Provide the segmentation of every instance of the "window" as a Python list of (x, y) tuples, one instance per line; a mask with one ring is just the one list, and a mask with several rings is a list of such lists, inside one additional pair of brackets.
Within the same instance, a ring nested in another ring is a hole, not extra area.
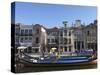
[(21, 35), (24, 35), (24, 30), (22, 28), (21, 32)]
[(67, 40), (68, 39), (64, 38), (64, 44), (67, 44)]
[(39, 42), (39, 38), (37, 36), (36, 41), (37, 45)]
[(32, 37), (29, 37), (29, 40), (32, 40)]
[(71, 44), (71, 39), (69, 39), (69, 44)]
[(28, 35), (28, 29), (25, 29), (25, 35)]
[(76, 46), (77, 44), (76, 45), (77, 42), (75, 40), (74, 45), (75, 49), (78, 47)]
[(55, 39), (55, 43), (58, 44), (59, 43), (57, 39)]
[(16, 38), (16, 42), (19, 42), (19, 38), (17, 36)]
[(51, 39), (51, 42), (54, 43), (55, 41), (55, 39)]
[(51, 34), (54, 36), (58, 35), (57, 34), (57, 32), (52, 32)]
[(54, 35), (57, 35), (57, 33), (56, 31)]
[(50, 39), (48, 39), (48, 43), (50, 43)]
[(39, 29), (36, 29), (36, 33), (39, 34)]
[(60, 44), (63, 44), (63, 38), (60, 38)]
[(33, 53), (38, 53), (39, 51), (39, 49), (37, 48), (35, 48), (33, 49), (32, 50)]
[(24, 39), (24, 38), (22, 36), (21, 41), (22, 43)]
[(67, 36), (67, 30), (64, 30), (64, 35)]
[(84, 42), (82, 40), (82, 48), (84, 48)]
[(28, 53), (32, 53), (32, 47), (29, 46), (28, 49)]
[(69, 36), (71, 36), (71, 32), (69, 30)]
[(71, 46), (69, 46), (69, 52), (71, 52)]
[(90, 34), (90, 32), (88, 30), (87, 33), (88, 37)]
[(28, 40), (28, 37), (25, 37), (25, 40)]
[(60, 51), (62, 52), (63, 51), (63, 47), (61, 45), (60, 47)]
[(39, 51), (39, 49), (35, 49), (35, 53), (38, 53)]
[(66, 53), (67, 51), (67, 47), (64, 47), (65, 51)]
[(63, 36), (63, 32), (61, 30), (60, 35), (61, 36)]
[(16, 28), (16, 32), (15, 30), (17, 36), (18, 34), (19, 36), (20, 31), (19, 28)]
[(32, 35), (32, 29), (29, 30), (29, 35)]

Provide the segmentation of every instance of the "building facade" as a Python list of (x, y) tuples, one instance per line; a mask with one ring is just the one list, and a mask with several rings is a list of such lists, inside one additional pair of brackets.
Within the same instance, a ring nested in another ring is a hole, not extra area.
[(15, 30), (15, 44), (17, 44), (23, 46), (32, 46), (32, 34), (33, 30), (32, 32), (33, 28), (32, 30), (32, 25), (23, 25), (19, 23), (17, 25), (16, 23)]
[(49, 53), (52, 48), (56, 48), (56, 50), (54, 51), (58, 52), (59, 48), (59, 29), (56, 27), (52, 28), (46, 30), (47, 32), (47, 45), (48, 51)]
[(74, 32), (74, 46), (75, 50), (79, 50), (79, 51), (87, 49), (90, 49), (97, 50), (97, 20), (93, 21), (95, 22), (88, 24), (90, 25), (83, 25), (80, 23), (77, 24), (81, 24), (77, 26), (76, 24), (75, 27), (72, 28)]
[(66, 21), (63, 22), (64, 27), (60, 28), (59, 31), (59, 50), (60, 54), (65, 55), (73, 55), (71, 54), (75, 52), (74, 45), (74, 39), (73, 30), (69, 28), (71, 27), (68, 26), (68, 22)]
[(31, 47), (26, 51), (31, 52), (37, 54), (42, 55), (50, 53), (50, 52), (52, 48), (56, 48), (55, 51), (56, 52), (60, 54), (61, 55), (67, 56), (72, 55), (74, 55), (77, 49), (79, 51), (87, 49), (92, 49), (96, 51), (97, 51), (97, 22), (96, 20), (92, 23), (88, 25), (83, 25), (81, 24), (81, 20), (76, 20), (76, 21), (73, 27), (69, 27), (68, 23), (67, 21), (63, 21), (63, 26), (59, 28), (56, 27), (52, 28), (46, 28), (43, 26), (39, 24), (31, 25), (24, 25), (19, 23), (15, 25), (15, 43), (16, 47), (21, 46)]
[(73, 28), (74, 33), (73, 31), (74, 37), (74, 46), (75, 50), (81, 50), (86, 49), (86, 40), (85, 36), (84, 29), (83, 27), (78, 27), (76, 28), (77, 27)]
[(84, 28), (84, 30), (86, 41), (85, 39), (86, 43), (86, 48), (88, 49), (92, 49), (97, 51), (97, 21), (95, 20), (94, 22), (89, 24), (89, 25)]
[(35, 54), (36, 53), (40, 55), (42, 55), (47, 52), (47, 36), (45, 28), (41, 25), (37, 24), (33, 26), (33, 32), (32, 39), (33, 37), (32, 44), (32, 48)]

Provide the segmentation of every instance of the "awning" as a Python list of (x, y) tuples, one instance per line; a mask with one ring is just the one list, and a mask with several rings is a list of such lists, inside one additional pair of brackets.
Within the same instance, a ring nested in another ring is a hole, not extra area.
[(32, 43), (26, 42), (28, 43), (20, 43), (21, 46), (32, 46)]
[(57, 49), (58, 48), (51, 48), (52, 51), (53, 49), (53, 51)]
[(21, 46), (16, 49), (26, 49), (28, 47)]

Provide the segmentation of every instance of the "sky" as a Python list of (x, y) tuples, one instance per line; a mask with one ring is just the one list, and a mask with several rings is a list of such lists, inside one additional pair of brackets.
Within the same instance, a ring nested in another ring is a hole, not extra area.
[(61, 23), (64, 21), (68, 21), (68, 24), (71, 25), (73, 23), (75, 23), (75, 20), (81, 20), (82, 25), (84, 22), (86, 25), (92, 22), (96, 19), (97, 19), (97, 7), (93, 6), (82, 6), (70, 5), (54, 4), (50, 4), (34, 3), (20, 2), (16, 2), (15, 7), (15, 22), (17, 23), (21, 23), (26, 25), (39, 24), (40, 24), (46, 27), (51, 27), (60, 26), (64, 25)]

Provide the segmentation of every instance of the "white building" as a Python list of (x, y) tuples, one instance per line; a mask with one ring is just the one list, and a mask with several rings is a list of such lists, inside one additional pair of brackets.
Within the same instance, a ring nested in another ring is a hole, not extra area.
[(46, 49), (47, 41), (47, 36), (45, 28), (41, 25), (37, 24), (33, 25), (33, 32), (32, 39), (33, 37), (32, 42), (32, 49), (34, 50), (34, 54), (35, 53), (42, 55), (46, 52), (47, 52), (47, 47)]
[(20, 25), (20, 35), (19, 42), (21, 46), (32, 46), (32, 35), (33, 31), (32, 27), (34, 26), (30, 25)]
[(15, 29), (15, 44), (17, 48), (17, 46), (21, 46), (32, 47), (28, 50), (32, 50), (30, 51), (36, 54), (41, 55), (42, 55), (46, 53), (48, 54), (49, 53), (51, 48), (56, 48), (56, 50), (55, 51), (59, 53), (59, 54), (63, 56), (63, 55), (65, 56), (74, 55), (76, 50), (81, 51), (81, 50), (90, 49), (97, 50), (97, 24), (96, 20), (95, 22), (91, 24), (86, 26), (82, 26), (81, 22), (80, 20), (76, 20), (75, 26), (73, 27), (69, 27), (68, 23), (67, 21), (63, 21), (63, 24), (64, 26), (60, 28), (55, 27), (53, 28), (48, 28), (48, 29), (44, 27), (43, 26), (38, 24), (32, 25), (27, 25), (19, 24), (21, 23), (16, 24)]
[(50, 28), (46, 29), (47, 33), (47, 44), (48, 52), (50, 52), (51, 48), (56, 48), (56, 52), (58, 52), (59, 44), (59, 29), (56, 27), (52, 28)]
[[(91, 23), (89, 25), (86, 25), (86, 26), (82, 26), (82, 24), (79, 23), (76, 23), (76, 24), (79, 24), (78, 26), (77, 25), (75, 25), (75, 27), (73, 27), (73, 30), (74, 30), (74, 44), (75, 44), (75, 50), (79, 50), (80, 51), (80, 50), (93, 49), (93, 50), (97, 50), (97, 21), (95, 20), (94, 23)], [(79, 25), (80, 25), (80, 26)]]
[(92, 49), (96, 51), (97, 51), (97, 21), (95, 19), (94, 23), (90, 23), (89, 25), (84, 28), (84, 30), (86, 41), (86, 48), (88, 49)]
[(83, 28), (79, 27), (80, 28), (75, 28), (73, 29), (74, 33), (74, 43), (75, 47), (74, 45), (75, 49), (76, 50), (81, 50), (86, 49), (85, 45), (86, 47), (85, 34)]
[(31, 46), (32, 42), (32, 25), (23, 25), (19, 23), (15, 25), (15, 42), (16, 44), (19, 43), (19, 45), (27, 46)]
[(68, 27), (68, 25), (67, 21), (65, 21), (63, 22), (64, 26), (65, 27), (60, 28), (59, 31), (59, 50), (60, 54), (65, 55), (74, 55), (72, 53), (76, 52), (75, 51), (74, 46), (74, 41), (73, 30), (69, 28), (71, 27)]

